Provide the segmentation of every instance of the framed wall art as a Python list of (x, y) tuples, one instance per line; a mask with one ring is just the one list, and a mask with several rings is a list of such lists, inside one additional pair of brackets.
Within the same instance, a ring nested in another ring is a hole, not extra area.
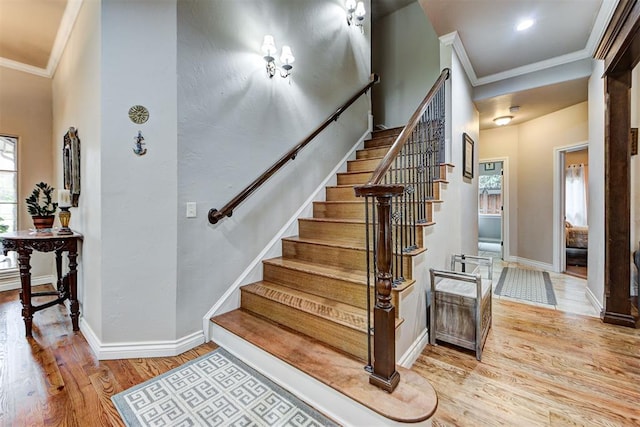
[(68, 131), (64, 136), (63, 141), (63, 171), (64, 189), (70, 190), (71, 203), (73, 207), (78, 207), (80, 192), (80, 141), (77, 135), (77, 131), (74, 127), (70, 127)]
[(466, 178), (473, 179), (474, 175), (474, 141), (467, 133), (463, 133), (463, 176)]

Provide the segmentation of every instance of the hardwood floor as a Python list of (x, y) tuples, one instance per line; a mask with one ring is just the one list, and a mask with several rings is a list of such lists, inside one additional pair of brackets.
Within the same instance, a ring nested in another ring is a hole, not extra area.
[[(640, 426), (640, 331), (601, 323), (600, 319), (504, 300), (493, 300), (493, 325), (486, 343), (481, 364), (471, 352), (443, 345), (425, 347), (412, 369), (430, 381), (438, 393), (439, 404), (433, 423), (439, 426), (563, 426), (572, 425), (595, 426)], [(32, 340), (25, 339), (17, 291), (0, 292), (0, 426), (122, 426), (110, 396), (214, 349), (216, 344), (206, 344), (176, 357), (164, 358), (97, 361), (81, 333), (73, 333), (67, 310), (59, 305), (35, 314)]]
[(493, 307), (493, 325), (486, 342), (481, 363), (476, 361), (472, 353), (442, 345), (426, 347), (412, 369), (429, 380), (438, 393), (439, 405), (433, 425), (443, 426), (640, 426), (640, 331), (602, 323), (599, 319), (503, 300), (495, 300)]
[[(65, 307), (57, 306), (35, 313), (33, 325), (33, 339), (25, 339), (18, 291), (0, 292), (0, 426), (123, 426), (122, 422), (110, 399), (112, 395), (176, 367), (217, 347), (211, 343), (202, 345), (177, 357), (98, 361), (81, 333), (73, 333), (70, 318)], [(43, 291), (45, 287), (34, 287)]]

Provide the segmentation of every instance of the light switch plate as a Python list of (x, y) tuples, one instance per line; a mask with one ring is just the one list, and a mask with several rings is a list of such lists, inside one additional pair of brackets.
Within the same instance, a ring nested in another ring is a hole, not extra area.
[(197, 207), (196, 202), (187, 202), (186, 205), (186, 217), (189, 218), (193, 218), (197, 216)]

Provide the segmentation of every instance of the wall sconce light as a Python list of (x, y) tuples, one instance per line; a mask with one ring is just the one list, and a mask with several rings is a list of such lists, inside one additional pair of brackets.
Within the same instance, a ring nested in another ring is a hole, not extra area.
[(265, 35), (264, 38), (261, 50), (262, 50), (263, 56), (266, 62), (266, 69), (269, 77), (274, 77), (276, 69), (275, 62), (275, 57), (276, 49), (274, 40), (273, 36), (269, 35)]
[(493, 120), (497, 126), (504, 126), (508, 124), (513, 118), (513, 116), (501, 116), (503, 117), (498, 117)]
[[(268, 76), (271, 78), (275, 75), (277, 67), (276, 65), (275, 56), (277, 50), (275, 44), (273, 36), (265, 34), (261, 50), (262, 50), (263, 56), (266, 63), (266, 68)], [(292, 53), (290, 45), (283, 46), (281, 55), (279, 59), (282, 64), (280, 73), (283, 78), (289, 77), (293, 68), (292, 63), (296, 60)]]
[(363, 28), (364, 19), (366, 12), (363, 1), (356, 2), (356, 0), (346, 0), (345, 5), (347, 12), (347, 19), (348, 25), (354, 24), (355, 26), (360, 27), (361, 31), (364, 31)]
[(293, 67), (291, 64), (296, 60), (292, 53), (290, 46), (284, 45), (282, 48), (282, 52), (280, 58), (282, 64), (281, 69), (281, 77), (285, 78), (289, 76)]

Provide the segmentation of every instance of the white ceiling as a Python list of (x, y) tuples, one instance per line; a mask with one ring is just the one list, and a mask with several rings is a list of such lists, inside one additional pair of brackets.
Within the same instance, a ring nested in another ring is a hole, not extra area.
[[(494, 128), (493, 118), (505, 115), (514, 115), (513, 124), (518, 124), (586, 100), (590, 61), (617, 4), (617, 0), (419, 0), (437, 34), (453, 45), (474, 88), (474, 100), (480, 114), (480, 129)], [(520, 32), (514, 29), (522, 19), (532, 19), (535, 23), (530, 29)], [(519, 112), (511, 114), (508, 107), (520, 106)]]
[[(508, 107), (516, 104), (521, 107), (512, 123), (517, 124), (587, 99), (587, 82), (588, 70), (584, 63), (592, 56), (616, 5), (618, 0), (372, 0), (372, 19), (377, 19), (416, 1), (420, 3), (437, 34), (453, 45), (473, 86), (476, 105), (480, 113), (480, 125), (482, 129), (494, 126), (492, 120), (495, 116), (508, 114)], [(0, 65), (48, 77), (52, 76), (83, 0), (0, 0)], [(517, 32), (513, 29), (523, 17), (535, 20), (535, 26), (523, 32)]]

